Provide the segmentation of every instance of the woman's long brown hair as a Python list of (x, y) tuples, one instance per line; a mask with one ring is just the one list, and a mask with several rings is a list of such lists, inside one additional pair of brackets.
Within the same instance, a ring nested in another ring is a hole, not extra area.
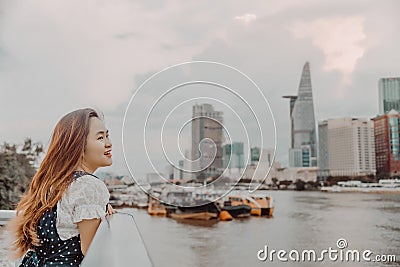
[(15, 236), (15, 240), (13, 244), (13, 249), (16, 257), (21, 257), (26, 251), (34, 246), (39, 246), (39, 240), (37, 236), (37, 225), (43, 213), (55, 206), (71, 183), (73, 179), (73, 172), (79, 168), (81, 164), (86, 143), (86, 139), (89, 132), (89, 119), (92, 117), (99, 117), (95, 110), (88, 108), (74, 111), (64, 116), (57, 124), (54, 130), (48, 150), (38, 170), (32, 179), (28, 191), (21, 199), (16, 208), (17, 216), (9, 224)]

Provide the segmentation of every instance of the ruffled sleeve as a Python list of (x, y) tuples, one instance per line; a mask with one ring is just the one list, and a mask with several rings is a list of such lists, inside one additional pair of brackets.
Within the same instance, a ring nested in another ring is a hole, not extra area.
[(69, 198), (72, 208), (72, 222), (77, 223), (85, 219), (89, 219), (100, 218), (104, 217), (106, 213), (106, 206), (109, 200), (110, 195), (106, 186), (102, 181), (90, 175), (86, 175), (79, 178), (71, 184), (69, 192), (70, 193)]

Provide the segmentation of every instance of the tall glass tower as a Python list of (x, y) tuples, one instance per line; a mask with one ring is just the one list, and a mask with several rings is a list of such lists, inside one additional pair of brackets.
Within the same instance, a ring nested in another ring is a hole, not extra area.
[(375, 152), (376, 154), (375, 161), (376, 159), (376, 175), (379, 179), (396, 178), (400, 178), (400, 113), (394, 110), (392, 110), (384, 114), (377, 117), (373, 119), (374, 123)]
[(378, 83), (379, 97), (379, 113), (382, 114), (386, 113), (393, 109), (399, 112), (400, 112), (400, 78), (396, 77), (398, 78), (381, 78)]
[(222, 155), (223, 167), (226, 168), (235, 168), (239, 169), (239, 171), (244, 168), (244, 146), (243, 142), (232, 142), (234, 143), (229, 143), (224, 145), (222, 148)]
[(309, 63), (307, 61), (303, 68), (297, 96), (284, 96), (284, 98), (290, 98), (291, 137), (291, 147), (289, 151), (289, 164), (293, 167), (304, 167), (317, 166), (317, 156), (316, 133), (315, 119), (312, 92), (312, 87)]

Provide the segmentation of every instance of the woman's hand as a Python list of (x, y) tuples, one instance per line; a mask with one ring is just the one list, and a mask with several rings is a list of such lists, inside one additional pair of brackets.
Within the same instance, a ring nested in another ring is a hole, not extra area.
[(107, 206), (106, 216), (112, 215), (113, 214), (117, 212), (116, 210), (112, 208), (111, 204), (108, 203)]

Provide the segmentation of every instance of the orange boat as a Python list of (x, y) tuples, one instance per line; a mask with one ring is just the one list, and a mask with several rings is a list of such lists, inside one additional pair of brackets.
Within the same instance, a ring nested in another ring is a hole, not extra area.
[(186, 212), (181, 212), (178, 210), (177, 212), (173, 213), (170, 214), (170, 217), (174, 219), (181, 220), (179, 219), (186, 220), (190, 219), (193, 220), (209, 220), (216, 219), (218, 218), (218, 214), (216, 213), (204, 211), (205, 212), (194, 212), (190, 213)]
[(243, 205), (247, 205), (251, 207), (251, 211), (250, 213), (251, 215), (272, 217), (273, 215), (274, 207), (272, 198), (268, 196), (258, 195), (253, 195), (253, 194), (249, 196), (243, 195), (229, 195), (228, 197), (228, 201), (230, 201), (232, 206)]
[(148, 205), (148, 213), (153, 216), (166, 216), (167, 212), (165, 206), (158, 201), (158, 200), (151, 198), (150, 199)]
[(179, 207), (168, 207), (168, 216), (174, 219), (191, 220), (211, 220), (219, 218), (220, 211), (214, 202), (206, 201), (195, 201), (193, 206)]
[(271, 217), (273, 216), (274, 208), (273, 200), (270, 196), (258, 195), (251, 195), (251, 198), (255, 200), (261, 207), (261, 214), (256, 214), (259, 216), (266, 216)]

